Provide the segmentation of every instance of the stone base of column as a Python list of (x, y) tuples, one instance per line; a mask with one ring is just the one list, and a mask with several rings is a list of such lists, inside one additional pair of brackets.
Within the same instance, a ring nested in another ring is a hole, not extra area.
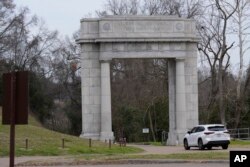
[(183, 145), (183, 140), (185, 135), (187, 131), (185, 130), (177, 130), (176, 134), (177, 140), (177, 142), (178, 140), (177, 145)]
[(104, 141), (107, 140), (105, 141), (110, 140), (114, 140), (114, 133), (112, 132), (101, 132), (100, 136), (100, 140), (103, 141)]
[(172, 132), (169, 132), (168, 134), (167, 145), (172, 146), (178, 145), (177, 144), (177, 138), (176, 133)]
[(80, 135), (80, 138), (90, 139), (95, 140), (99, 140), (100, 138), (100, 134), (98, 133), (84, 133)]
[(183, 145), (183, 140), (186, 133), (185, 131), (180, 131), (176, 132), (169, 132), (168, 135), (167, 145), (173, 146), (182, 145)]

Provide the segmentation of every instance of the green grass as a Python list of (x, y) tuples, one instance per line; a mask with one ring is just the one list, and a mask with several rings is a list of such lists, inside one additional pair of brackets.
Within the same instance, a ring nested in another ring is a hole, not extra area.
[(149, 142), (150, 145), (157, 146), (163, 146), (161, 142)]
[(184, 153), (166, 154), (160, 155), (156, 155), (138, 155), (133, 158), (142, 159), (174, 159), (191, 160), (205, 160), (210, 159), (208, 160), (223, 159), (229, 159), (229, 153), (225, 152), (215, 152), (211, 151), (207, 152), (203, 151), (205, 152), (201, 152), (191, 153), (190, 152)]
[[(250, 148), (250, 141), (248, 140), (238, 140), (237, 139), (229, 141), (231, 142), (229, 146), (230, 147), (245, 147), (249, 148), (248, 147)], [(161, 142), (146, 142), (144, 143), (137, 143), (140, 144), (144, 144), (156, 146), (163, 146)]]
[(86, 161), (84, 160), (93, 161), (108, 161), (117, 160), (136, 159), (152, 159), (150, 160), (156, 159), (160, 159), (179, 160), (229, 160), (229, 153), (227, 152), (217, 152), (211, 151), (195, 152), (193, 153), (189, 151), (185, 153), (164, 154), (156, 154), (136, 155), (129, 155), (131, 154), (123, 155), (106, 155), (98, 156), (94, 155), (84, 156), (79, 156), (75, 159), (78, 161), (82, 161), (80, 160)]
[(250, 148), (250, 141), (248, 140), (231, 140), (230, 146), (235, 147), (245, 147)]
[[(116, 154), (137, 153), (143, 151), (137, 148), (131, 147), (120, 147), (117, 145), (113, 144), (110, 150), (107, 143), (96, 141), (92, 141), (92, 148), (89, 147), (89, 141), (85, 139), (56, 132), (44, 128), (31, 116), (29, 116), (29, 125), (17, 125), (16, 128), (16, 151), (15, 149), (16, 156), (31, 156), (40, 155), (44, 156), (69, 155), (94, 154), (103, 154), (105, 155)], [(10, 125), (2, 125), (1, 107), (0, 110), (0, 156), (7, 156), (9, 153), (9, 135)], [(65, 141), (65, 149), (62, 148), (62, 139), (66, 140)], [(28, 139), (28, 149), (26, 149), (26, 139)]]

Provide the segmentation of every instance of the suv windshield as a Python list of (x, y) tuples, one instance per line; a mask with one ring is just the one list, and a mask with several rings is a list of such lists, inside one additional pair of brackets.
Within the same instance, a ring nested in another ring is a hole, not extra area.
[(208, 130), (213, 131), (225, 131), (226, 130), (224, 126), (210, 126), (209, 128), (208, 126)]

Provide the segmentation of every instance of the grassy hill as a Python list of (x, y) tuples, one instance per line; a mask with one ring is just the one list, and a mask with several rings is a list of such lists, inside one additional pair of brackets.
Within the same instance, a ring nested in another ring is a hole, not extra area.
[[(16, 156), (29, 155), (47, 155), (45, 156), (54, 155), (66, 155), (89, 154), (115, 154), (134, 153), (142, 151), (138, 148), (128, 147), (120, 147), (116, 145), (112, 145), (111, 149), (109, 148), (108, 143), (101, 142), (97, 141), (92, 141), (92, 148), (89, 147), (89, 140), (79, 138), (79, 137), (72, 136), (52, 131), (44, 128), (31, 116), (29, 116), (29, 125), (16, 125)], [(2, 110), (0, 106), (0, 156), (7, 156), (9, 151), (9, 135), (10, 125), (2, 125)], [(64, 143), (65, 147), (62, 149), (62, 138), (66, 142)], [(26, 139), (28, 139), (28, 149), (26, 149)]]

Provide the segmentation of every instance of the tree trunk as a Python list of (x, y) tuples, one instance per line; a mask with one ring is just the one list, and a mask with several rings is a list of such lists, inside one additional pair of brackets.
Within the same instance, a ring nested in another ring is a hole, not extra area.
[(239, 41), (239, 47), (240, 65), (238, 75), (237, 81), (236, 92), (236, 101), (235, 118), (236, 116), (235, 124), (235, 128), (238, 128), (242, 111), (242, 104), (241, 91), (241, 87), (243, 76), (242, 78), (243, 72), (243, 54), (244, 56), (243, 49), (243, 40), (244, 42), (242, 35), (243, 34), (242, 29), (243, 29), (242, 24), (242, 15), (239, 14), (238, 19), (239, 19), (238, 23), (239, 29), (238, 35)]
[(149, 108), (148, 114), (149, 118), (150, 128), (154, 142), (156, 142), (156, 139), (154, 129), (152, 120), (151, 116), (151, 112)]
[(222, 72), (223, 74), (222, 65), (223, 65), (221, 59), (219, 62), (218, 80), (219, 88), (219, 105), (220, 115), (221, 123), (225, 125), (226, 125), (225, 114), (224, 100), (223, 91), (223, 77)]
[(217, 76), (215, 67), (211, 67), (211, 93), (209, 96), (209, 103), (207, 107), (207, 123), (209, 123), (211, 112), (213, 111), (212, 107), (213, 108), (216, 101), (216, 97), (218, 92)]

